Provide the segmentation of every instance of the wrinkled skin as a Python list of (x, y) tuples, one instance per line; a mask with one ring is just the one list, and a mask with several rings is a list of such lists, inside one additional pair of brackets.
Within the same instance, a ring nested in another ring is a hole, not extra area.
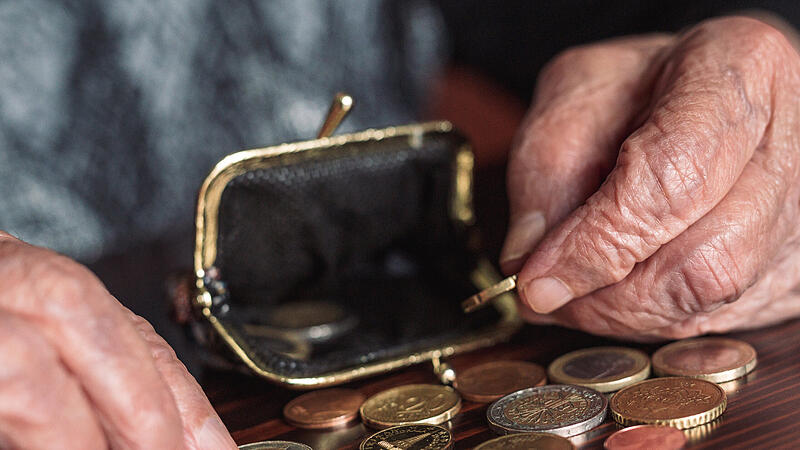
[(661, 35), (631, 37), (568, 50), (553, 60), (540, 76), (535, 97), (509, 158), (508, 184), (512, 217), (500, 262), (507, 273), (518, 272), (523, 315), (533, 323), (556, 323), (602, 335), (641, 340), (658, 340), (763, 326), (800, 315), (800, 228), (798, 214), (800, 203), (800, 57), (785, 35), (765, 23), (750, 18), (732, 17), (706, 21), (677, 36)]
[(168, 345), (145, 320), (123, 307), (87, 269), (63, 256), (25, 244), (0, 231), (0, 279), (3, 285), (0, 295), (0, 448), (51, 449), (58, 448), (81, 449), (224, 449), (236, 446), (199, 386)]

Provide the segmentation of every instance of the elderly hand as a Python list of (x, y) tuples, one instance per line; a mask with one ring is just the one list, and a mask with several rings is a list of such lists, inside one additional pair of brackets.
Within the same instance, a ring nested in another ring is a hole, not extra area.
[(569, 50), (556, 58), (541, 74), (534, 100), (511, 154), (508, 175), (512, 219), (500, 261), (506, 272), (519, 272), (518, 284), (525, 318), (536, 323), (557, 323), (598, 334), (643, 340), (681, 337), (762, 326), (800, 315), (800, 217), (800, 57), (783, 34), (762, 22), (747, 18), (732, 17), (705, 21), (677, 37), (663, 35), (626, 38)]
[(93, 449), (109, 448), (176, 449), (222, 449), (236, 446), (199, 386), (166, 343), (147, 322), (120, 305), (90, 272), (75, 262), (46, 250), (27, 245), (4, 233), (0, 232), (0, 388), (0, 448), (50, 449), (55, 448)]

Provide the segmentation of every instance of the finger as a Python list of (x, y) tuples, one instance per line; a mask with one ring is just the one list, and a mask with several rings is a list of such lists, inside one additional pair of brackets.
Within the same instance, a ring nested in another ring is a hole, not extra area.
[(124, 314), (119, 304), (89, 271), (68, 259), (9, 238), (0, 239), (0, 279), (15, 281), (7, 283), (0, 298), (0, 310), (16, 314), (32, 324), (57, 352), (65, 367), (78, 381), (93, 405), (110, 445), (115, 448), (179, 448), (182, 444), (180, 417), (169, 389), (155, 367), (148, 347)]
[(739, 177), (762, 137), (770, 117), (772, 94), (770, 81), (773, 68), (767, 68), (762, 57), (765, 48), (754, 49), (750, 39), (771, 50), (775, 39), (756, 36), (739, 36), (744, 41), (734, 43), (748, 51), (723, 51), (713, 42), (701, 42), (714, 34), (709, 30), (689, 37), (675, 52), (686, 51), (686, 56), (672, 58), (672, 64), (662, 84), (664, 92), (647, 121), (623, 143), (616, 166), (600, 189), (545, 238), (520, 273), (520, 292), (531, 308), (540, 313), (551, 312), (571, 300), (624, 279), (638, 262), (643, 261), (702, 217), (722, 199)]
[(237, 448), (228, 431), (211, 405), (202, 389), (183, 364), (177, 357), (174, 351), (164, 339), (157, 334), (149, 322), (127, 310), (128, 316), (141, 336), (149, 346), (156, 366), (169, 387), (177, 405), (183, 424), (184, 441), (189, 449), (205, 449), (212, 450)]
[[(797, 187), (795, 169), (800, 163), (800, 156), (794, 148), (769, 144), (756, 153), (740, 179), (725, 198), (709, 213), (643, 263), (639, 264), (625, 280), (569, 303), (554, 313), (560, 320), (594, 333), (605, 334), (678, 338), (711, 332), (722, 332), (734, 327), (743, 328), (749, 323), (763, 322), (765, 314), (769, 315), (768, 301), (772, 300), (775, 291), (759, 294), (757, 289), (749, 289), (772, 262), (796, 228), (800, 198)], [(783, 295), (795, 281), (781, 282), (764, 277), (760, 282), (767, 283)], [(780, 266), (782, 277), (798, 272), (797, 261), (787, 258), (787, 265)], [(723, 306), (737, 300), (747, 289), (751, 292), (743, 307)], [(724, 319), (726, 309), (745, 314)], [(747, 311), (747, 304), (763, 306)], [(771, 127), (771, 133), (779, 127)]]
[(0, 315), (0, 448), (50, 449), (105, 449), (107, 445), (100, 425), (78, 383), (61, 365), (58, 355), (46, 340), (31, 329), (31, 325), (10, 315)]
[(508, 169), (508, 189), (510, 201), (510, 225), (501, 255), (501, 265), (507, 273), (518, 272), (525, 257), (533, 248), (550, 224), (557, 223), (595, 191), (612, 167), (621, 141), (630, 132), (631, 122), (649, 100), (648, 92), (653, 78), (648, 72), (653, 59), (673, 39), (667, 36), (655, 36), (620, 39), (566, 51), (544, 70), (539, 80), (533, 105), (522, 126), (511, 154)]

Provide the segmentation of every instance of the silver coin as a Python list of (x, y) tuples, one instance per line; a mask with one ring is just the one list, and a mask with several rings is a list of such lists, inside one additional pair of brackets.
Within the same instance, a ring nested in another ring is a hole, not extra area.
[(505, 396), (494, 402), (487, 410), (487, 417), (490, 427), (495, 433), (504, 434), (534, 432), (544, 432), (569, 437), (591, 430), (602, 423), (606, 415), (608, 400), (604, 395), (594, 389), (573, 385), (548, 385), (520, 390)]
[(258, 442), (238, 446), (238, 450), (312, 450), (312, 448), (304, 444), (288, 441), (262, 441)]

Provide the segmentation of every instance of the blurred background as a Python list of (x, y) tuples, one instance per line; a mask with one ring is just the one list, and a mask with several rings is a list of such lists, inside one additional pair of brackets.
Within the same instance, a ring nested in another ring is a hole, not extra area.
[(234, 151), (315, 137), (334, 92), (346, 91), (356, 99), (356, 107), (338, 132), (442, 118), (451, 120), (474, 141), (478, 164), (476, 195), (479, 221), (488, 236), (489, 252), (496, 255), (505, 229), (504, 165), (506, 152), (528, 105), (539, 69), (558, 52), (571, 46), (626, 34), (676, 31), (704, 18), (754, 8), (775, 12), (796, 25), (799, 14), (794, 2), (698, 1), (649, 2), (564, 0), (557, 2), (511, 1), (302, 1), (295, 0), (216, 2), (208, 0), (89, 0), (83, 1), (27, 0), (0, 3), (0, 227), (28, 242), (52, 248), (89, 265), (123, 303), (152, 322), (194, 372), (198, 368), (190, 345), (177, 327), (168, 322), (162, 286), (169, 272), (191, 266), (195, 192), (217, 160)]

